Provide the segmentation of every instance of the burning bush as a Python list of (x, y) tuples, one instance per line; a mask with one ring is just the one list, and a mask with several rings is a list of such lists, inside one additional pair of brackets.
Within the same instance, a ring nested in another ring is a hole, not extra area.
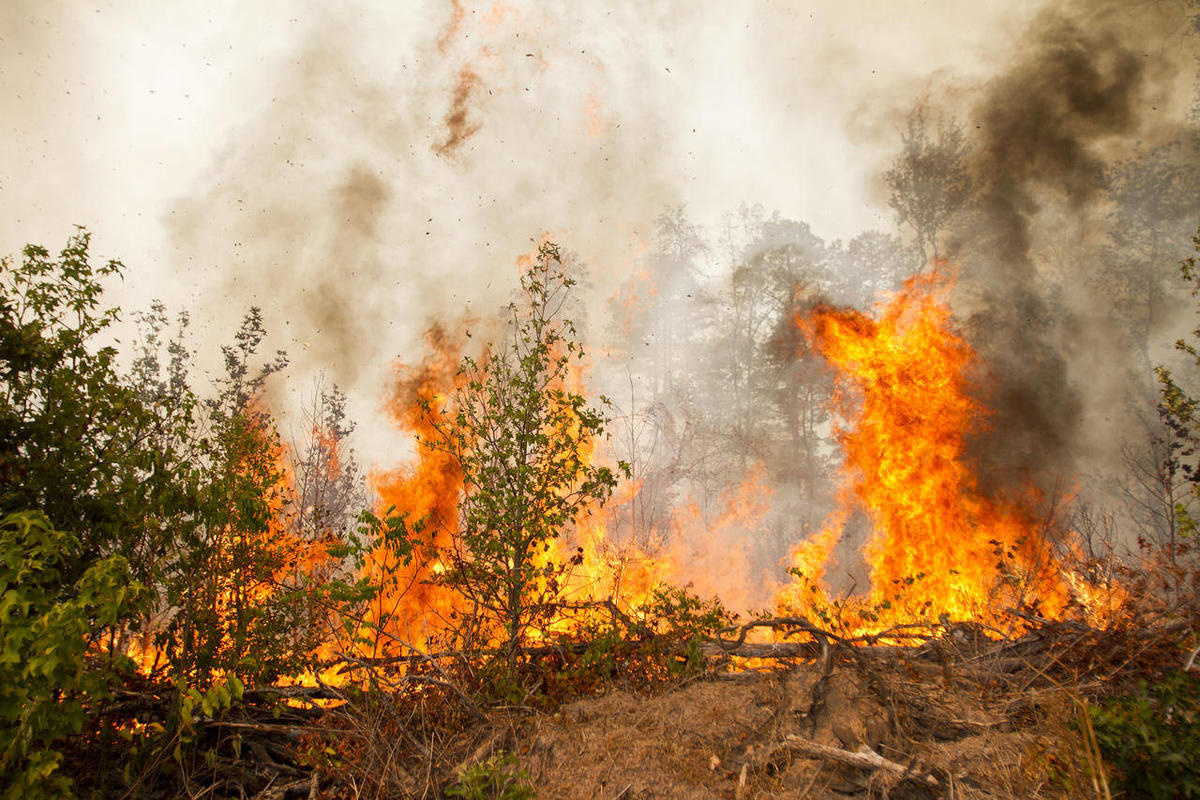
[(557, 244), (544, 242), (521, 275), (521, 302), (508, 305), (508, 337), (478, 360), (467, 356), (461, 361), (453, 390), (444, 395), (420, 395), (420, 446), (434, 459), (445, 459), (460, 482), (461, 493), (453, 513), (423, 519), (415, 535), (432, 545), (422, 551), (427, 578), (457, 594), (456, 615), (460, 631), (476, 630), (465, 638), (485, 646), (501, 646), (513, 667), (521, 644), (545, 637), (557, 613), (570, 562), (559, 558), (554, 542), (582, 516), (603, 505), (617, 484), (616, 472), (589, 459), (596, 439), (603, 435), (607, 419), (569, 386), (574, 364), (584, 357), (572, 323), (563, 314), (573, 280), (567, 276)]
[(325, 567), (334, 559), (336, 532), (302, 538), (287, 530), (294, 490), (271, 416), (257, 404), (264, 379), (286, 363), (282, 356), (256, 367), (255, 358), (264, 334), (257, 311), (250, 312), (225, 355), (226, 374), (210, 400), (202, 400), (187, 383), (188, 355), (181, 336), (169, 344), (165, 376), (156, 351), (165, 319), (159, 306), (151, 316), (131, 375), (120, 372), (116, 348), (97, 344), (118, 314), (102, 305), (102, 280), (120, 274), (120, 263), (91, 264), (88, 233), (80, 232), (55, 259), (44, 248), (27, 246), (20, 263), (0, 262), (0, 477), (6, 571), (0, 590), (12, 606), (0, 622), (8, 661), (21, 666), (9, 682), (21, 690), (7, 699), (5, 717), (17, 726), (17, 737), (4, 742), (3, 765), (6, 775), (20, 776), (27, 765), (38, 780), (13, 777), (12, 786), (44, 785), (65, 793), (67, 784), (55, 780), (63, 738), (96, 727), (113, 747), (114, 726), (125, 717), (112, 711), (111, 690), (119, 680), (170, 679), (162, 705), (168, 717), (155, 726), (135, 725), (154, 770), (180, 758), (188, 694), (236, 680), (265, 684), (313, 665), (331, 613), (363, 590)]

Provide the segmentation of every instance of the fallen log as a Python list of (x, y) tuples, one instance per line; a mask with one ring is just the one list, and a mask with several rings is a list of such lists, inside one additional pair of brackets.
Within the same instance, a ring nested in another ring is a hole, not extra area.
[(248, 701), (269, 701), (277, 698), (314, 700), (319, 699), (339, 700), (344, 699), (342, 694), (327, 686), (305, 686), (290, 685), (286, 686), (270, 686), (247, 690), (242, 697)]
[(787, 749), (818, 758), (832, 761), (862, 769), (887, 772), (902, 780), (911, 780), (933, 786), (939, 785), (936, 778), (926, 773), (915, 773), (911, 768), (883, 757), (865, 746), (856, 752), (849, 751), (826, 745), (793, 735), (789, 735), (772, 750)]
[[(846, 637), (822, 629), (801, 616), (758, 619), (722, 630), (713, 638), (700, 641), (699, 652), (708, 659), (819, 660), (826, 670), (833, 662), (901, 660), (913, 665), (933, 663), (950, 666), (954, 671), (979, 679), (996, 678), (1016, 673), (1055, 651), (1061, 652), (1063, 642), (1081, 644), (1090, 637), (1109, 635), (1074, 622), (1058, 623), (1025, 614), (1026, 621), (1043, 625), (1014, 640), (1002, 632), (979, 624), (949, 622), (899, 624), (877, 633)], [(348, 672), (363, 669), (409, 666), (423, 662), (447, 681), (440, 664), (453, 660), (468, 662), (507, 654), (503, 649), (489, 648), (472, 651), (446, 651), (422, 652), (407, 645), (411, 652), (383, 657), (341, 657)], [(687, 656), (689, 643), (664, 639), (644, 629), (619, 643), (605, 642), (606, 647), (652, 648), (664, 655)], [(521, 656), (531, 659), (580, 655), (596, 644), (577, 641), (521, 647)], [(759, 628), (771, 628), (786, 641), (764, 642), (746, 641), (750, 632)], [(1154, 631), (1135, 634), (1135, 638), (1151, 639), (1177, 627), (1168, 625)]]
[(822, 648), (816, 642), (808, 642), (748, 643), (741, 643), (731, 649), (719, 643), (705, 643), (700, 646), (701, 654), (708, 657), (727, 656), (742, 658), (782, 659), (801, 658), (815, 658), (821, 656)]

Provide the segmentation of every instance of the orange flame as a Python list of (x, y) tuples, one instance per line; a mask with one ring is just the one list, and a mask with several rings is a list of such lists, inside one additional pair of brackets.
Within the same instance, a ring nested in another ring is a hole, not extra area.
[[(406, 565), (400, 555), (384, 545), (372, 553), (363, 571), (380, 589), (367, 618), (375, 656), (395, 651), (401, 642), (423, 648), (435, 634), (445, 630), (455, 610), (455, 597), (449, 589), (433, 580), (439, 568), (438, 554), (451, 546), (458, 503), (462, 490), (462, 477), (457, 462), (446, 452), (419, 445), (416, 464), (373, 476), (373, 483), (384, 509), (395, 507), (395, 513), (406, 514), (410, 530), (415, 536), (413, 557)], [(398, 366), (397, 390), (388, 409), (395, 421), (403, 429), (428, 442), (435, 434), (435, 427), (442, 413), (446, 395), (453, 390), (458, 364), (458, 349), (439, 328), (428, 334), (432, 352), (419, 367)], [(428, 405), (429, 413), (424, 413), (422, 402)]]
[(568, 576), (563, 595), (568, 603), (614, 601), (627, 613), (650, 601), (654, 590), (674, 568), (670, 555), (650, 552), (630, 541), (615, 541), (612, 535), (616, 518), (621, 508), (635, 501), (639, 488), (637, 482), (626, 482), (604, 508), (595, 510), (578, 525), (574, 536), (559, 540), (558, 556), (564, 563), (573, 559), (577, 562)]
[[(1037, 511), (1038, 494), (1030, 487), (1018, 499), (985, 497), (966, 457), (967, 436), (978, 428), (985, 411), (968, 392), (967, 372), (978, 362), (975, 352), (954, 330), (946, 297), (954, 281), (936, 273), (910, 278), (901, 292), (879, 309), (877, 320), (852, 310), (821, 308), (795, 322), (840, 375), (835, 406), (844, 421), (834, 430), (845, 454), (843, 502), (852, 499), (870, 516), (875, 532), (863, 551), (872, 577), (867, 603), (884, 611), (876, 622), (937, 616), (995, 622), (1005, 607), (1034, 604), (1043, 615), (1055, 615), (1065, 607), (1069, 593), (1049, 552)], [(825, 532), (795, 553), (796, 564), (815, 578), (840, 529), (849, 509), (842, 509)]]
[(781, 589), (775, 598), (776, 606), (786, 614), (789, 610), (811, 608), (826, 601), (824, 595), (820, 590), (821, 582), (834, 548), (840, 539), (847, 514), (843, 512), (837, 512), (820, 532), (797, 545), (792, 551), (789, 572), (797, 579)]

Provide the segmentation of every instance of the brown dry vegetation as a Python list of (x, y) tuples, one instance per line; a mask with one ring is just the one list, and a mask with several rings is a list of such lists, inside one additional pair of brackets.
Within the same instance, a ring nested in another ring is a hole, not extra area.
[[(604, 798), (777, 798), (866, 796), (888, 794), (895, 797), (943, 796), (952, 784), (955, 797), (1073, 796), (1051, 770), (1076, 765), (1083, 741), (1063, 723), (1061, 711), (1070, 704), (1061, 691), (1039, 695), (1018, 721), (990, 711), (979, 687), (890, 668), (870, 679), (852, 668), (839, 667), (822, 682), (815, 668), (803, 666), (786, 672), (729, 676), (721, 680), (691, 683), (655, 697), (638, 697), (624, 692), (571, 704), (552, 717), (516, 725), (513, 736), (525, 738), (516, 750), (532, 774), (539, 797), (571, 799)], [(866, 746), (888, 759), (913, 767), (914, 779), (900, 780), (878, 771), (865, 770), (797, 752), (786, 745), (788, 735), (851, 752)], [(869, 687), (872, 680), (903, 682), (906, 695), (900, 705), (886, 703)], [(927, 790), (922, 776), (940, 776), (943, 787)]]
[[(1163, 667), (1179, 665), (1180, 626), (1166, 626), (1154, 631), (1098, 632), (1078, 624), (1046, 623), (1010, 642), (984, 638), (970, 625), (951, 626), (912, 648), (834, 646), (827, 657), (781, 660), (769, 667), (730, 672), (728, 656), (709, 656), (708, 670), (652, 688), (612, 685), (607, 692), (550, 707), (502, 706), (473, 721), (447, 700), (440, 727), (423, 741), (430, 758), (421, 769), (394, 770), (397, 762), (420, 763), (411, 749), (384, 735), (377, 740), (394, 743), (359, 763), (400, 780), (372, 782), (376, 794), (344, 791), (362, 783), (337, 778), (344, 796), (429, 796), (452, 785), (465, 769), (505, 752), (516, 757), (537, 797), (570, 800), (657, 798), (928, 798), (1089, 798), (1110, 796), (1106, 776), (1095, 769), (1094, 745), (1085, 722), (1087, 705)], [(875, 765), (846, 763), (865, 753)]]
[[(570, 704), (552, 716), (505, 723), (514, 749), (531, 773), (539, 797), (564, 799), (673, 797), (699, 800), (708, 798), (893, 797), (1000, 797), (1009, 798), (1093, 796), (1083, 736), (1069, 724), (1079, 714), (1078, 697), (1072, 690), (1050, 687), (1023, 690), (1017, 680), (982, 681), (949, 667), (944, 671), (920, 670), (897, 660), (869, 667), (839, 666), (823, 679), (814, 664), (766, 674), (743, 673), (689, 683), (651, 698), (623, 692)], [(788, 747), (789, 736), (856, 753), (865, 747), (912, 770), (911, 778), (845, 765)]]

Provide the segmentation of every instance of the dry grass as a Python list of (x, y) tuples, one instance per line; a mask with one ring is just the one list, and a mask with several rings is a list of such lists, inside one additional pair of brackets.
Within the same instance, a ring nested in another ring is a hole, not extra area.
[[(682, 800), (823, 797), (1095, 798), (1084, 737), (1070, 722), (1077, 717), (1075, 700), (1063, 690), (1042, 691), (1009, 716), (996, 713), (997, 688), (954, 679), (915, 677), (891, 665), (866, 673), (854, 666), (840, 666), (822, 680), (814, 664), (802, 664), (790, 671), (692, 683), (653, 697), (620, 692), (574, 703), (553, 715), (527, 720), (515, 730), (518, 756), (534, 776), (539, 797), (566, 800), (670, 797)], [(889, 760), (911, 768), (913, 776), (932, 776), (938, 784), (844, 765), (776, 746), (789, 735), (850, 752), (865, 746)]]

